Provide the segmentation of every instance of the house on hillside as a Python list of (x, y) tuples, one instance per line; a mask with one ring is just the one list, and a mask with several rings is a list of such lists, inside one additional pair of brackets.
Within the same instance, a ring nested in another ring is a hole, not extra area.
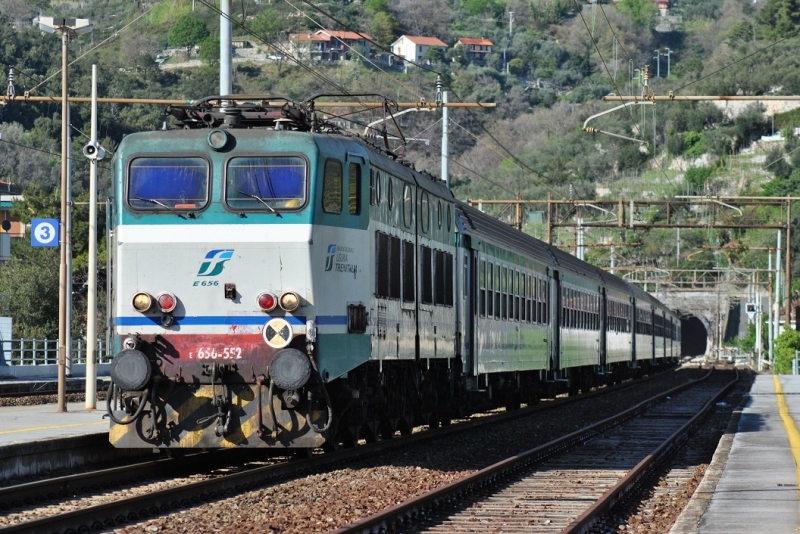
[(444, 52), (447, 48), (446, 44), (437, 38), (433, 37), (414, 36), (404, 35), (391, 44), (391, 49), (394, 54), (401, 57), (406, 61), (416, 63), (421, 61), (428, 49), (433, 48), (439, 48)]
[(353, 59), (351, 48), (356, 45), (364, 56), (369, 56), (371, 37), (365, 34), (360, 34), (353, 32), (329, 30), (324, 29), (311, 33), (290, 34), (289, 38), (291, 54), (297, 57), (310, 57), (317, 60), (328, 61), (338, 61), (344, 59)]
[(465, 55), (470, 61), (478, 63), (484, 63), (487, 57), (492, 51), (493, 43), (487, 39), (483, 38), (478, 38), (460, 37), (454, 46), (457, 48), (462, 46), (465, 50)]

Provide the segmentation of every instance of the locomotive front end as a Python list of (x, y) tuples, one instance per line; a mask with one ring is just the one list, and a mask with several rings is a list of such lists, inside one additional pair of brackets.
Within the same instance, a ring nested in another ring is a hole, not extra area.
[(311, 233), (310, 199), (314, 149), (307, 136), (289, 131), (265, 135), (263, 131), (186, 130), (132, 134), (121, 144), (114, 163), (115, 191), (112, 321), (120, 349), (112, 363), (108, 405), (111, 444), (125, 448), (319, 447), (324, 443), (332, 415), (328, 395), (315, 361), (316, 341), (313, 289), (310, 273)]

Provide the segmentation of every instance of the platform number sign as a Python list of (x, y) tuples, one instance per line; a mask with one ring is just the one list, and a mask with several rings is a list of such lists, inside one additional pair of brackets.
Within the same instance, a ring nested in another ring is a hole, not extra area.
[(36, 247), (55, 247), (59, 246), (59, 219), (31, 219), (31, 246)]

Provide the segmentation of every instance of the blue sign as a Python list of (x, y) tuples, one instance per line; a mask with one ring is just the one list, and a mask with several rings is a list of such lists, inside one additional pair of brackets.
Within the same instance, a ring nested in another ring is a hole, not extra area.
[(59, 219), (31, 219), (31, 245), (34, 247), (55, 247), (59, 246)]

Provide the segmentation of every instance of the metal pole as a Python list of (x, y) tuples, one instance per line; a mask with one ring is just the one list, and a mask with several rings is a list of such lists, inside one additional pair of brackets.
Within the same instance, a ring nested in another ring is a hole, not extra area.
[(67, 304), (66, 293), (67, 288), (66, 279), (66, 224), (68, 179), (67, 179), (68, 111), (68, 93), (67, 89), (68, 69), (68, 50), (69, 34), (68, 30), (62, 30), (62, 132), (61, 177), (60, 248), (59, 293), (59, 342), (58, 373), (58, 412), (66, 412), (65, 390), (66, 386), (66, 308)]
[[(89, 260), (87, 288), (87, 313), (85, 405), (85, 409), (96, 409), (96, 344), (97, 340), (96, 331), (96, 324), (97, 306), (96, 302), (97, 282), (97, 165), (98, 159), (89, 159), (90, 171), (89, 189), (90, 193), (89, 234)], [(97, 143), (97, 65), (92, 65), (92, 94), (90, 143)]]
[(780, 326), (780, 305), (781, 273), (781, 260), (780, 256), (781, 242), (781, 237), (782, 235), (779, 229), (777, 239), (777, 247), (775, 253), (775, 266), (776, 272), (774, 294), (774, 306), (775, 310), (774, 317), (775, 324), (774, 325), (774, 338), (779, 337), (781, 331)]
[(230, 19), (232, 0), (221, 0), (220, 9), (220, 95), (230, 95), (232, 91), (231, 76), (232, 78), (231, 53), (232, 42), (231, 35), (231, 21)]
[(762, 349), (763, 351), (762, 332), (761, 307), (760, 298), (760, 289), (757, 285), (756, 294), (756, 311), (755, 315), (756, 319), (756, 343), (755, 350), (757, 361), (757, 368), (760, 372), (763, 370)]
[(773, 346), (774, 342), (773, 321), (773, 307), (770, 301), (772, 292), (773, 279), (772, 264), (772, 256), (770, 252), (768, 252), (768, 271), (769, 279), (767, 297), (768, 307), (768, 320), (767, 324), (768, 328), (768, 362), (771, 368), (773, 360)]
[[(72, 171), (72, 161), (71, 157), (72, 149), (72, 139), (68, 133), (67, 142), (67, 153), (69, 156), (67, 159), (67, 185), (66, 193), (67, 199), (66, 228), (65, 232), (66, 256), (66, 321), (65, 326), (66, 334), (66, 377), (73, 377), (72, 366), (74, 358), (72, 348), (72, 321), (73, 285), (72, 281), (73, 265), (71, 236), (72, 226), (71, 214), (72, 198), (71, 189)], [(69, 101), (68, 106), (67, 120), (68, 128), (71, 126), (71, 106)]]
[(660, 78), (660, 56), (661, 54), (659, 50), (655, 50), (656, 54), (657, 54), (654, 58), (657, 62), (657, 74), (656, 76)]
[[(442, 125), (442, 139), (441, 158), (442, 156), (441, 168), (442, 178), (445, 182), (447, 188), (449, 189), (449, 130), (448, 132), (449, 114), (448, 107), (443, 104)], [(442, 103), (447, 105), (448, 99), (448, 91), (442, 91)]]
[[(791, 270), (791, 227), (792, 223), (791, 208), (791, 201), (787, 199), (787, 221), (786, 230), (787, 234), (786, 239), (785, 262), (785, 285), (784, 283), (785, 293), (784, 297), (786, 304), (785, 326), (787, 329), (791, 329), (791, 309), (792, 305), (791, 286), (792, 271)], [(794, 320), (797, 321), (797, 316)]]

